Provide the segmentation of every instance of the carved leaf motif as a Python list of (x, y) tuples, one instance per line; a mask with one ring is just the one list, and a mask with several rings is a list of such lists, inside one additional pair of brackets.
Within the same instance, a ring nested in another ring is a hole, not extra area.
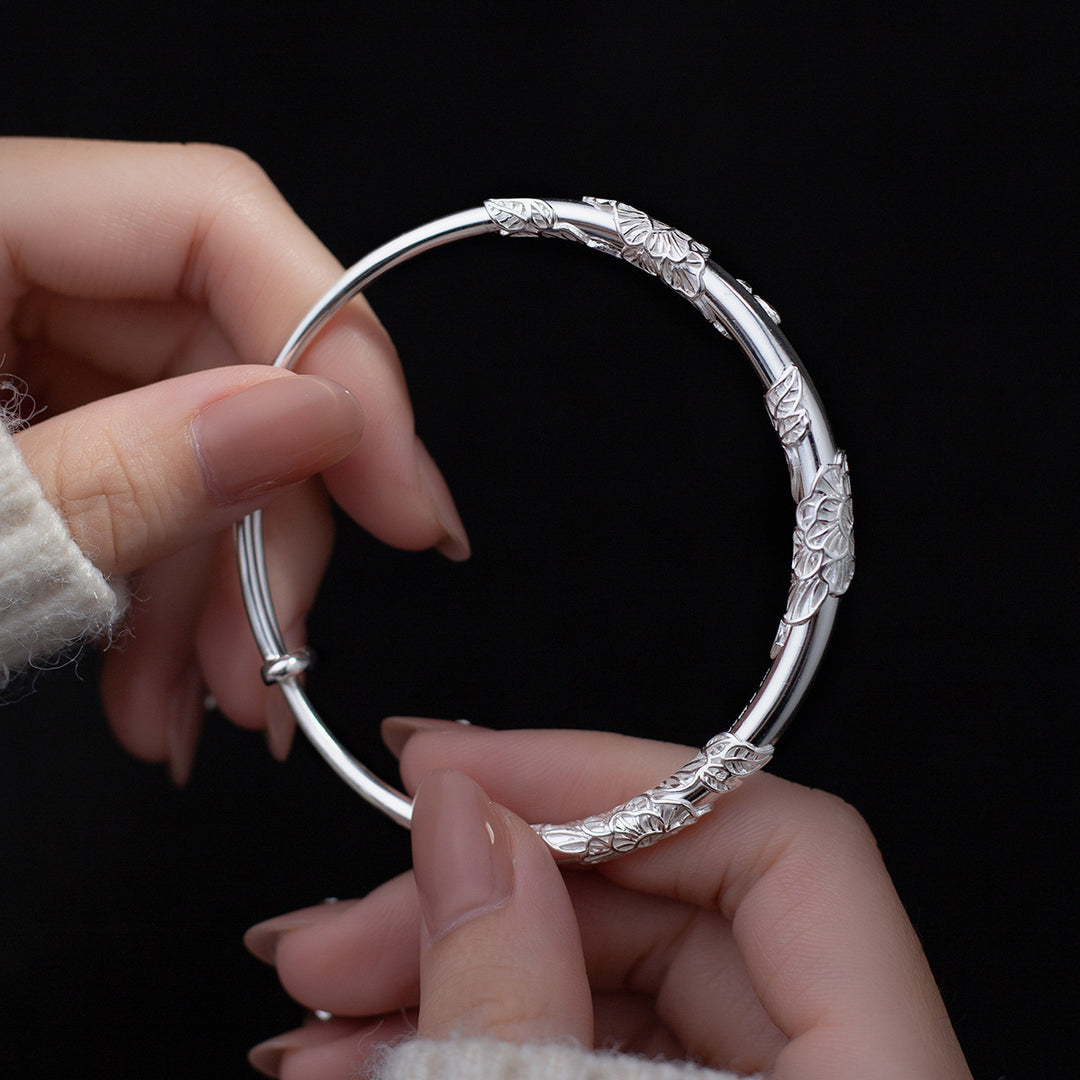
[(728, 731), (714, 737), (706, 744), (705, 751), (710, 756), (721, 755), (724, 760), (736, 763), (743, 772), (749, 772), (767, 763), (773, 753), (773, 747), (769, 745), (759, 747), (752, 743), (738, 738)]
[(527, 199), (497, 199), (487, 200), (484, 205), (489, 215), (504, 234), (520, 234), (533, 235), (542, 230), (549, 230), (556, 224), (556, 216), (553, 208), (543, 200), (529, 198)]
[(538, 229), (551, 229), (556, 221), (555, 211), (547, 202), (540, 200), (531, 200), (531, 222)]
[(663, 829), (656, 835), (655, 840), (671, 832), (677, 831), (696, 820), (709, 810), (709, 806), (699, 810), (685, 800), (662, 803), (663, 819)]
[(778, 417), (776, 427), (783, 446), (792, 446), (798, 443), (805, 435), (809, 427), (809, 419), (805, 410), (800, 410), (796, 414)]
[(819, 575), (808, 579), (798, 579), (794, 582), (789, 596), (788, 609), (784, 619), (788, 622), (794, 624), (805, 622), (816, 613), (828, 594), (827, 583)]
[(770, 759), (772, 751), (757, 748), (752, 744), (736, 738), (729, 733), (723, 733), (713, 739), (689, 762), (650, 793), (663, 807), (662, 813), (668, 814), (667, 806), (686, 807), (696, 814), (700, 812), (684, 797), (696, 788), (704, 786), (720, 793), (729, 790), (738, 784), (739, 778), (759, 768)]
[(781, 619), (770, 652), (770, 659), (775, 659), (789, 639), (791, 631), (791, 624), (786, 621), (786, 619)]
[[(820, 469), (809, 494), (799, 502), (796, 513), (796, 527), (793, 539), (792, 580), (784, 622), (790, 624), (805, 622), (817, 612), (828, 595), (840, 596), (848, 589), (854, 574), (853, 517), (850, 483), (845, 455), (839, 451), (836, 460)], [(783, 643), (779, 635), (773, 646), (773, 656)]]
[(822, 571), (822, 576), (826, 583), (830, 594), (834, 596), (839, 596), (846, 592), (853, 579), (854, 571), (854, 557), (843, 557), (836, 559), (825, 566)]
[(708, 760), (704, 751), (699, 751), (693, 759), (653, 790), (662, 797), (688, 792), (696, 786), (700, 772), (706, 767)]
[(565, 854), (575, 856), (583, 863), (595, 863), (648, 846), (695, 821), (710, 811), (710, 806), (696, 806), (680, 792), (685, 773), (693, 777), (689, 787), (712, 786), (715, 791), (725, 791), (737, 786), (741, 777), (757, 769), (771, 758), (772, 747), (759, 748), (726, 732), (713, 738), (691, 762), (667, 781), (604, 814), (596, 815), (563, 825), (541, 825), (534, 827), (550, 846)]
[(765, 396), (766, 409), (784, 447), (789, 448), (795, 446), (805, 435), (809, 427), (809, 415), (802, 406), (803, 382), (799, 369), (793, 365), (789, 365), (779, 379), (770, 387)]
[(796, 446), (784, 444), (784, 450), (790, 481), (791, 497), (797, 502), (801, 491), (802, 471)]
[(771, 747), (759, 748), (726, 732), (713, 738), (704, 749), (709, 763), (702, 773), (701, 780), (714, 790), (722, 792), (738, 786), (742, 777), (754, 772), (769, 761), (773, 752)]
[(767, 408), (771, 417), (791, 416), (800, 408), (803, 390), (803, 385), (800, 370), (793, 365), (788, 365), (780, 377), (767, 391), (765, 397)]
[(582, 830), (566, 826), (562, 827), (544, 826), (539, 831), (541, 835), (548, 843), (559, 851), (578, 856), (584, 855), (592, 838)]
[(815, 576), (821, 568), (824, 557), (822, 550), (810, 548), (806, 543), (802, 532), (797, 532), (792, 561), (792, 570), (796, 578), (805, 580)]
[[(701, 775), (701, 781), (712, 790), (719, 792), (726, 792), (737, 786), (740, 781), (739, 776), (728, 762), (718, 762), (706, 768)], [(753, 772), (752, 768), (745, 770), (746, 773)]]
[(601, 836), (610, 831), (610, 827), (611, 813), (596, 815), (584, 819), (578, 823), (580, 827), (591, 835)]

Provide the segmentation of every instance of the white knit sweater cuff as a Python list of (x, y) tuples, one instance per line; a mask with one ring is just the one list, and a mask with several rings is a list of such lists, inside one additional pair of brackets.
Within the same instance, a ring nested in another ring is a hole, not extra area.
[(127, 591), (122, 581), (110, 584), (74, 543), (59, 513), (46, 501), (38, 483), (26, 465), (5, 425), (0, 421), (0, 688), (17, 672), (50, 661), (81, 640), (104, 636), (121, 620), (127, 605)]
[(717, 1071), (688, 1063), (660, 1062), (614, 1052), (590, 1052), (562, 1044), (536, 1044), (520, 1045), (487, 1039), (458, 1039), (443, 1042), (416, 1038), (389, 1048), (376, 1075), (378, 1080), (740, 1080), (735, 1074)]

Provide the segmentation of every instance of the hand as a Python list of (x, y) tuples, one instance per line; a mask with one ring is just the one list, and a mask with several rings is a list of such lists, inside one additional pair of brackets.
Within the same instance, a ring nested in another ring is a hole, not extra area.
[(364, 527), (388, 543), (412, 549), (436, 546), (451, 558), (465, 558), (469, 548), (445, 481), (417, 437), (400, 365), (386, 334), (362, 298), (349, 305), (305, 352), (298, 375), (267, 367), (301, 316), (341, 273), (340, 265), (299, 220), (259, 168), (239, 152), (211, 146), (167, 146), (14, 139), (0, 141), (0, 383), (24, 387), (43, 419), (16, 435), (20, 450), (79, 545), (105, 575), (135, 575), (129, 637), (105, 660), (102, 689), (106, 714), (120, 742), (142, 759), (168, 762), (179, 783), (191, 767), (207, 690), (236, 724), (268, 728), (271, 750), (284, 757), (293, 731), (291, 715), (259, 681), (257, 657), (244, 619), (226, 526), (275, 498), (265, 523), (275, 603), (290, 649), (304, 643), (304, 622), (331, 546), (331, 528), (321, 485), (301, 482), (321, 471), (330, 495)]
[(574, 1041), (746, 1072), (765, 1070), (774, 1080), (971, 1079), (924, 956), (864, 821), (840, 799), (760, 773), (721, 799), (711, 815), (668, 841), (590, 870), (559, 874), (545, 846), (522, 821), (564, 821), (606, 809), (654, 784), (693, 756), (686, 747), (587, 732), (495, 732), (441, 722), (387, 720), (383, 737), (401, 753), (403, 780), (416, 795), (413, 831), (414, 873), (394, 879), (362, 900), (307, 909), (253, 927), (245, 940), (255, 954), (275, 964), (284, 986), (300, 1003), (336, 1016), (272, 1039), (253, 1050), (252, 1064), (286, 1080), (327, 1080), (355, 1075), (358, 1054), (415, 1029), (428, 1038), (484, 1035), (513, 1042)]

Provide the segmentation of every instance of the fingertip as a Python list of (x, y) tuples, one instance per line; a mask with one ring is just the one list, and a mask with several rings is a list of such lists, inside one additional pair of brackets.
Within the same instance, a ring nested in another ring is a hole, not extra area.
[(412, 851), (422, 916), (429, 943), (437, 941), (458, 926), (509, 901), (513, 886), (513, 860), (506, 820), (475, 781), (460, 772), (439, 769), (422, 779), (414, 801), (412, 827)]
[(228, 505), (304, 480), (342, 460), (358, 443), (364, 421), (359, 403), (347, 389), (327, 377), (289, 373), (288, 377), (267, 379), (213, 401), (198, 411), (191, 423), (191, 439), (209, 494), (217, 504)]
[(189, 775), (205, 709), (206, 692), (195, 649), (195, 636), (206, 594), (203, 580), (214, 553), (211, 542), (179, 553), (148, 568), (132, 584), (133, 601), (122, 636), (105, 653), (100, 681), (101, 699), (110, 728), (122, 746), (135, 757), (146, 762), (169, 762), (173, 780), (182, 782)]
[(252, 1068), (266, 1076), (274, 1078), (280, 1078), (284, 1057), (288, 1052), (298, 1050), (300, 1046), (299, 1042), (288, 1033), (264, 1041), (249, 1049), (247, 1059)]
[(458, 562), (467, 560), (471, 554), (471, 547), (459, 512), (444, 476), (420, 438), (415, 438), (415, 451), (420, 480), (420, 490), (443, 536), (432, 545), (440, 554), (452, 561)]
[(421, 960), (420, 1035), (430, 1038), (488, 1036), (518, 1043), (567, 1038), (592, 1045), (591, 998), (577, 926), (565, 885), (545, 845), (521, 819), (490, 799), (471, 778), (451, 770), (440, 770), (423, 777), (414, 804), (413, 836), (414, 870), (424, 929)]
[(141, 687), (133, 683), (132, 666), (125, 656), (123, 646), (116, 646), (106, 654), (103, 662), (99, 688), (101, 701), (108, 727), (122, 748), (141, 762), (159, 763), (167, 760), (169, 755), (167, 725), (158, 722), (153, 714), (140, 707), (139, 703), (143, 696)]
[(412, 1011), (403, 1009), (398, 1014), (360, 1020), (332, 1016), (327, 1018), (306, 1018), (303, 1026), (264, 1041), (249, 1051), (248, 1059), (250, 1064), (265, 1075), (288, 1080), (366, 1076), (376, 1074), (370, 1066), (380, 1055), (386, 1045), (395, 1043), (414, 1033)]
[(284, 763), (288, 758), (295, 736), (297, 725), (295, 717), (280, 691), (273, 687), (268, 693), (265, 712), (265, 730), (267, 747), (272, 757), (280, 763)]
[(429, 509), (443, 535), (434, 544), (435, 551), (456, 563), (464, 562), (472, 553), (458, 509), (445, 477), (419, 436), (415, 437), (416, 465), (420, 478), (420, 493), (427, 501)]
[(413, 735), (423, 731), (444, 732), (459, 730), (466, 728), (477, 730), (489, 730), (478, 725), (473, 725), (466, 719), (449, 720), (415, 717), (391, 716), (384, 719), (381, 724), (380, 733), (384, 744), (396, 758), (400, 758), (406, 745)]
[(243, 943), (251, 954), (270, 965), (276, 965), (279, 942), (290, 932), (325, 925), (339, 919), (356, 906), (357, 901), (341, 901), (329, 898), (322, 903), (264, 920), (250, 927), (243, 935)]
[(205, 712), (206, 689), (199, 669), (192, 659), (191, 664), (178, 680), (175, 693), (171, 695), (171, 710), (168, 722), (168, 771), (173, 784), (179, 788), (185, 787), (191, 776)]

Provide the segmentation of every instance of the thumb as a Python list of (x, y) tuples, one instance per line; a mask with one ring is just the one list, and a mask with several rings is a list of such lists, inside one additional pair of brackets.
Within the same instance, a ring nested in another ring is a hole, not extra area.
[(102, 399), (30, 427), (16, 436), (18, 447), (49, 501), (59, 510), (77, 544), (106, 576), (126, 574), (218, 531), (269, 500), (276, 491), (331, 466), (351, 450), (359, 439), (362, 420), (359, 404), (343, 387), (325, 378), (300, 375), (265, 366), (238, 366), (194, 373)]
[(549, 851), (528, 825), (507, 810), (491, 802), (475, 782), (461, 773), (445, 770), (430, 773), (419, 785), (414, 805), (412, 836), (414, 866), (422, 916), (421, 998), (418, 1027), (421, 1038), (486, 1037), (518, 1043), (571, 1040), (592, 1049), (592, 1004), (576, 919), (565, 886)]

